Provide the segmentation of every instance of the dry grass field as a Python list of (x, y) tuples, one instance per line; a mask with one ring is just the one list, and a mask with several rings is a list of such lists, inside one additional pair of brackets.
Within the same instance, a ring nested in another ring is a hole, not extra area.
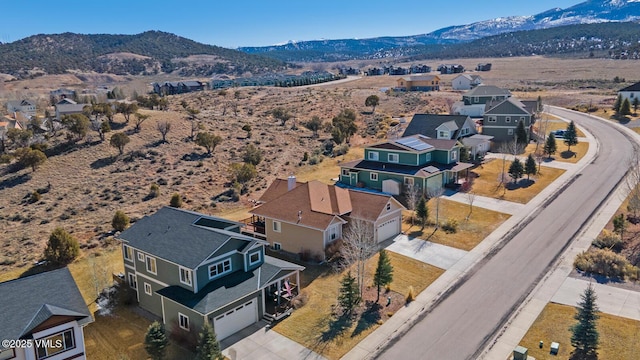
[[(568, 359), (573, 349), (570, 342), (571, 334), (569, 327), (576, 323), (573, 317), (577, 309), (571, 306), (549, 303), (538, 317), (523, 339), (519, 344), (529, 349), (528, 355), (540, 360), (563, 359)], [(598, 353), (598, 359), (630, 360), (637, 359), (640, 348), (640, 322), (629, 319), (601, 313), (597, 325), (600, 341)], [(558, 355), (550, 355), (550, 342), (558, 342), (560, 346)], [(541, 350), (538, 345), (540, 341), (544, 341), (544, 346)]]
[[(503, 168), (503, 161), (500, 159), (491, 159), (479, 167), (473, 170), (473, 174), (477, 176), (474, 180), (473, 189), (476, 194), (489, 197), (526, 204), (528, 202), (547, 186), (564, 173), (564, 170), (542, 166), (539, 174), (534, 176), (529, 180), (525, 177), (519, 180), (517, 184), (513, 184), (511, 177), (506, 186), (500, 185), (498, 180)], [(505, 173), (507, 172), (511, 163), (510, 161), (506, 161), (504, 165)]]

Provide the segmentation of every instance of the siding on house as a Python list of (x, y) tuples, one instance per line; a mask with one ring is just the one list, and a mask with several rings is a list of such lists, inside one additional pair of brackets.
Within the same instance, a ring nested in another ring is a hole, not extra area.
[(310, 252), (312, 256), (319, 255), (324, 259), (324, 231), (292, 224), (285, 222), (281, 222), (280, 232), (273, 231), (273, 224), (274, 220), (266, 217), (266, 236), (272, 247), (274, 242), (281, 244), (282, 250), (296, 254), (301, 252), (306, 249)]

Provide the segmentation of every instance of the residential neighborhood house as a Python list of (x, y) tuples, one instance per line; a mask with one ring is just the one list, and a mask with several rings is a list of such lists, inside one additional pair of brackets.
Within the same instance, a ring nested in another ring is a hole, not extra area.
[(343, 237), (345, 229), (352, 220), (359, 219), (371, 226), (374, 241), (381, 242), (401, 233), (401, 212), (404, 207), (390, 195), (365, 192), (354, 189), (347, 189), (334, 185), (328, 185), (316, 180), (305, 183), (297, 182), (295, 177), (291, 176), (287, 179), (277, 179), (272, 183), (259, 200), (263, 204), (251, 210), (252, 218), (247, 222), (255, 233), (264, 236), (273, 249), (308, 256), (320, 260), (325, 259), (325, 249), (333, 242)]
[[(0, 359), (48, 359), (52, 360), (73, 359), (86, 359), (84, 342), (83, 327), (94, 320), (69, 270), (65, 268), (42, 273), (0, 283), (0, 339), (7, 340), (30, 340), (33, 346), (19, 346), (6, 348), (0, 343)], [(44, 346), (41, 342), (48, 342), (49, 346)]]
[(407, 91), (440, 91), (440, 78), (435, 75), (415, 75), (413, 76), (407, 76), (397, 79), (396, 89)]
[(460, 140), (464, 146), (468, 148), (472, 159), (476, 159), (479, 156), (484, 156), (490, 148), (492, 136), (482, 135), (477, 133), (476, 123), (469, 116), (461, 115), (421, 114), (415, 114), (406, 129), (402, 137), (406, 137), (414, 135), (423, 135), (433, 139)]
[(395, 140), (390, 140), (365, 147), (364, 154), (366, 158), (340, 164), (341, 170), (339, 182), (346, 185), (368, 188), (394, 195), (398, 195), (404, 192), (408, 186), (415, 186), (425, 195), (446, 185), (458, 183), (461, 178), (460, 174), (466, 172), (472, 165), (468, 163), (459, 162), (459, 152), (462, 145), (457, 139), (432, 139), (422, 135), (413, 135)]
[(629, 100), (630, 104), (633, 104), (634, 99), (639, 97), (640, 95), (640, 82), (637, 82), (618, 91), (618, 95), (622, 97), (622, 100), (627, 99)]
[(437, 67), (437, 71), (440, 71), (441, 74), (449, 74), (462, 73), (465, 71), (464, 66), (463, 66), (459, 64), (441, 64)]
[(493, 136), (495, 142), (503, 142), (513, 140), (517, 128), (520, 122), (524, 123), (525, 128), (530, 137), (530, 128), (536, 119), (533, 115), (522, 102), (512, 97), (503, 100), (497, 100), (487, 103), (483, 119), (482, 133), (485, 135)]
[(511, 97), (511, 91), (491, 85), (480, 85), (463, 94), (461, 102), (456, 102), (452, 107), (452, 114), (461, 115), (467, 115), (476, 118), (482, 117), (485, 111), (487, 102), (503, 100), (510, 97)]
[(461, 74), (453, 78), (452, 82), (452, 86), (453, 90), (469, 90), (477, 86), (482, 84), (482, 79), (479, 75)]
[(172, 95), (204, 90), (207, 84), (199, 81), (191, 80), (189, 81), (166, 82), (162, 83), (152, 83), (154, 93), (161, 95)]
[(36, 115), (36, 104), (29, 100), (18, 100), (14, 101), (8, 101), (6, 104), (7, 112), (10, 114), (18, 112), (22, 113), (26, 116), (30, 118)]
[(88, 104), (80, 103), (80, 104), (68, 98), (64, 98), (57, 103), (56, 103), (55, 107), (56, 119), (61, 120), (63, 116), (67, 115), (78, 114), (82, 113), (85, 106), (90, 105)]
[(196, 336), (200, 331), (205, 321), (212, 325), (219, 341), (264, 318), (278, 318), (291, 310), (290, 301), (299, 291), (299, 274), (304, 267), (265, 255), (266, 241), (240, 234), (240, 223), (176, 208), (164, 207), (153, 214), (144, 217), (117, 237), (123, 242), (123, 256), (126, 282), (135, 290), (139, 306), (160, 318), (170, 332), (181, 332), (185, 335)]

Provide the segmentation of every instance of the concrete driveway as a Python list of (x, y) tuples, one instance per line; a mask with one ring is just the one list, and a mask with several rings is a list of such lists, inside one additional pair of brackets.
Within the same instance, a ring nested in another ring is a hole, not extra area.
[(447, 246), (434, 243), (416, 238), (410, 238), (406, 235), (398, 235), (386, 249), (394, 252), (423, 262), (445, 270), (449, 269), (463, 257), (467, 254), (467, 251), (462, 250)]

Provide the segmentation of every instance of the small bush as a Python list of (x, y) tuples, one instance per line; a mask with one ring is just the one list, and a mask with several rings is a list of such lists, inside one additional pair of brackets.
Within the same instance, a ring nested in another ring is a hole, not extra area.
[(442, 225), (443, 230), (448, 233), (456, 233), (458, 229), (458, 222), (456, 219), (450, 218)]
[(349, 149), (349, 145), (345, 143), (335, 148), (334, 147), (333, 154), (334, 156), (338, 156), (343, 155), (348, 153)]
[(339, 239), (329, 244), (325, 249), (325, 254), (327, 259), (331, 259), (335, 256), (339, 256), (340, 251), (342, 247), (343, 243), (342, 239)]
[(602, 249), (609, 249), (618, 252), (621, 250), (624, 244), (619, 235), (614, 233), (607, 230), (603, 230), (601, 234), (594, 240), (592, 244), (596, 247)]
[(322, 162), (323, 158), (322, 156), (314, 156), (316, 155), (309, 157), (309, 163), (310, 165), (314, 165), (318, 164)]
[(12, 158), (12, 156), (8, 154), (4, 154), (0, 155), (0, 164), (7, 164), (11, 162)]
[(298, 309), (304, 306), (308, 302), (309, 296), (307, 292), (303, 291), (301, 293), (294, 297), (291, 301), (291, 303), (294, 308), (294, 309)]
[(148, 195), (149, 198), (155, 198), (159, 196), (160, 194), (160, 190), (159, 185), (154, 183), (150, 187), (150, 191)]
[(31, 193), (29, 202), (31, 203), (35, 203), (41, 200), (41, 194), (36, 190)]
[(393, 316), (394, 314), (394, 312), (387, 312), (387, 315), (389, 318)]
[(79, 254), (79, 246), (78, 241), (62, 228), (58, 227), (51, 234), (47, 243), (44, 254), (45, 259), (55, 264), (64, 265), (72, 262)]
[(391, 287), (390, 284), (386, 284), (385, 287), (385, 292), (387, 293), (391, 291)]
[(174, 193), (171, 198), (170, 202), (170, 206), (177, 208), (180, 208), (182, 205), (182, 196), (178, 193)]
[(407, 304), (415, 300), (416, 294), (415, 296), (415, 291), (413, 287), (414, 286), (409, 286), (407, 294), (405, 298), (405, 300)]
[(123, 231), (129, 226), (130, 220), (128, 216), (123, 212), (119, 210), (118, 209), (112, 219), (112, 227), (117, 231)]
[(632, 265), (626, 258), (607, 249), (598, 249), (593, 251), (587, 251), (582, 253), (577, 256), (574, 262), (574, 266), (578, 269), (585, 272), (590, 273), (603, 275), (609, 277), (634, 280), (640, 278), (640, 269)]
[(309, 160), (309, 156), (308, 152), (304, 152), (302, 160), (304, 162)]

